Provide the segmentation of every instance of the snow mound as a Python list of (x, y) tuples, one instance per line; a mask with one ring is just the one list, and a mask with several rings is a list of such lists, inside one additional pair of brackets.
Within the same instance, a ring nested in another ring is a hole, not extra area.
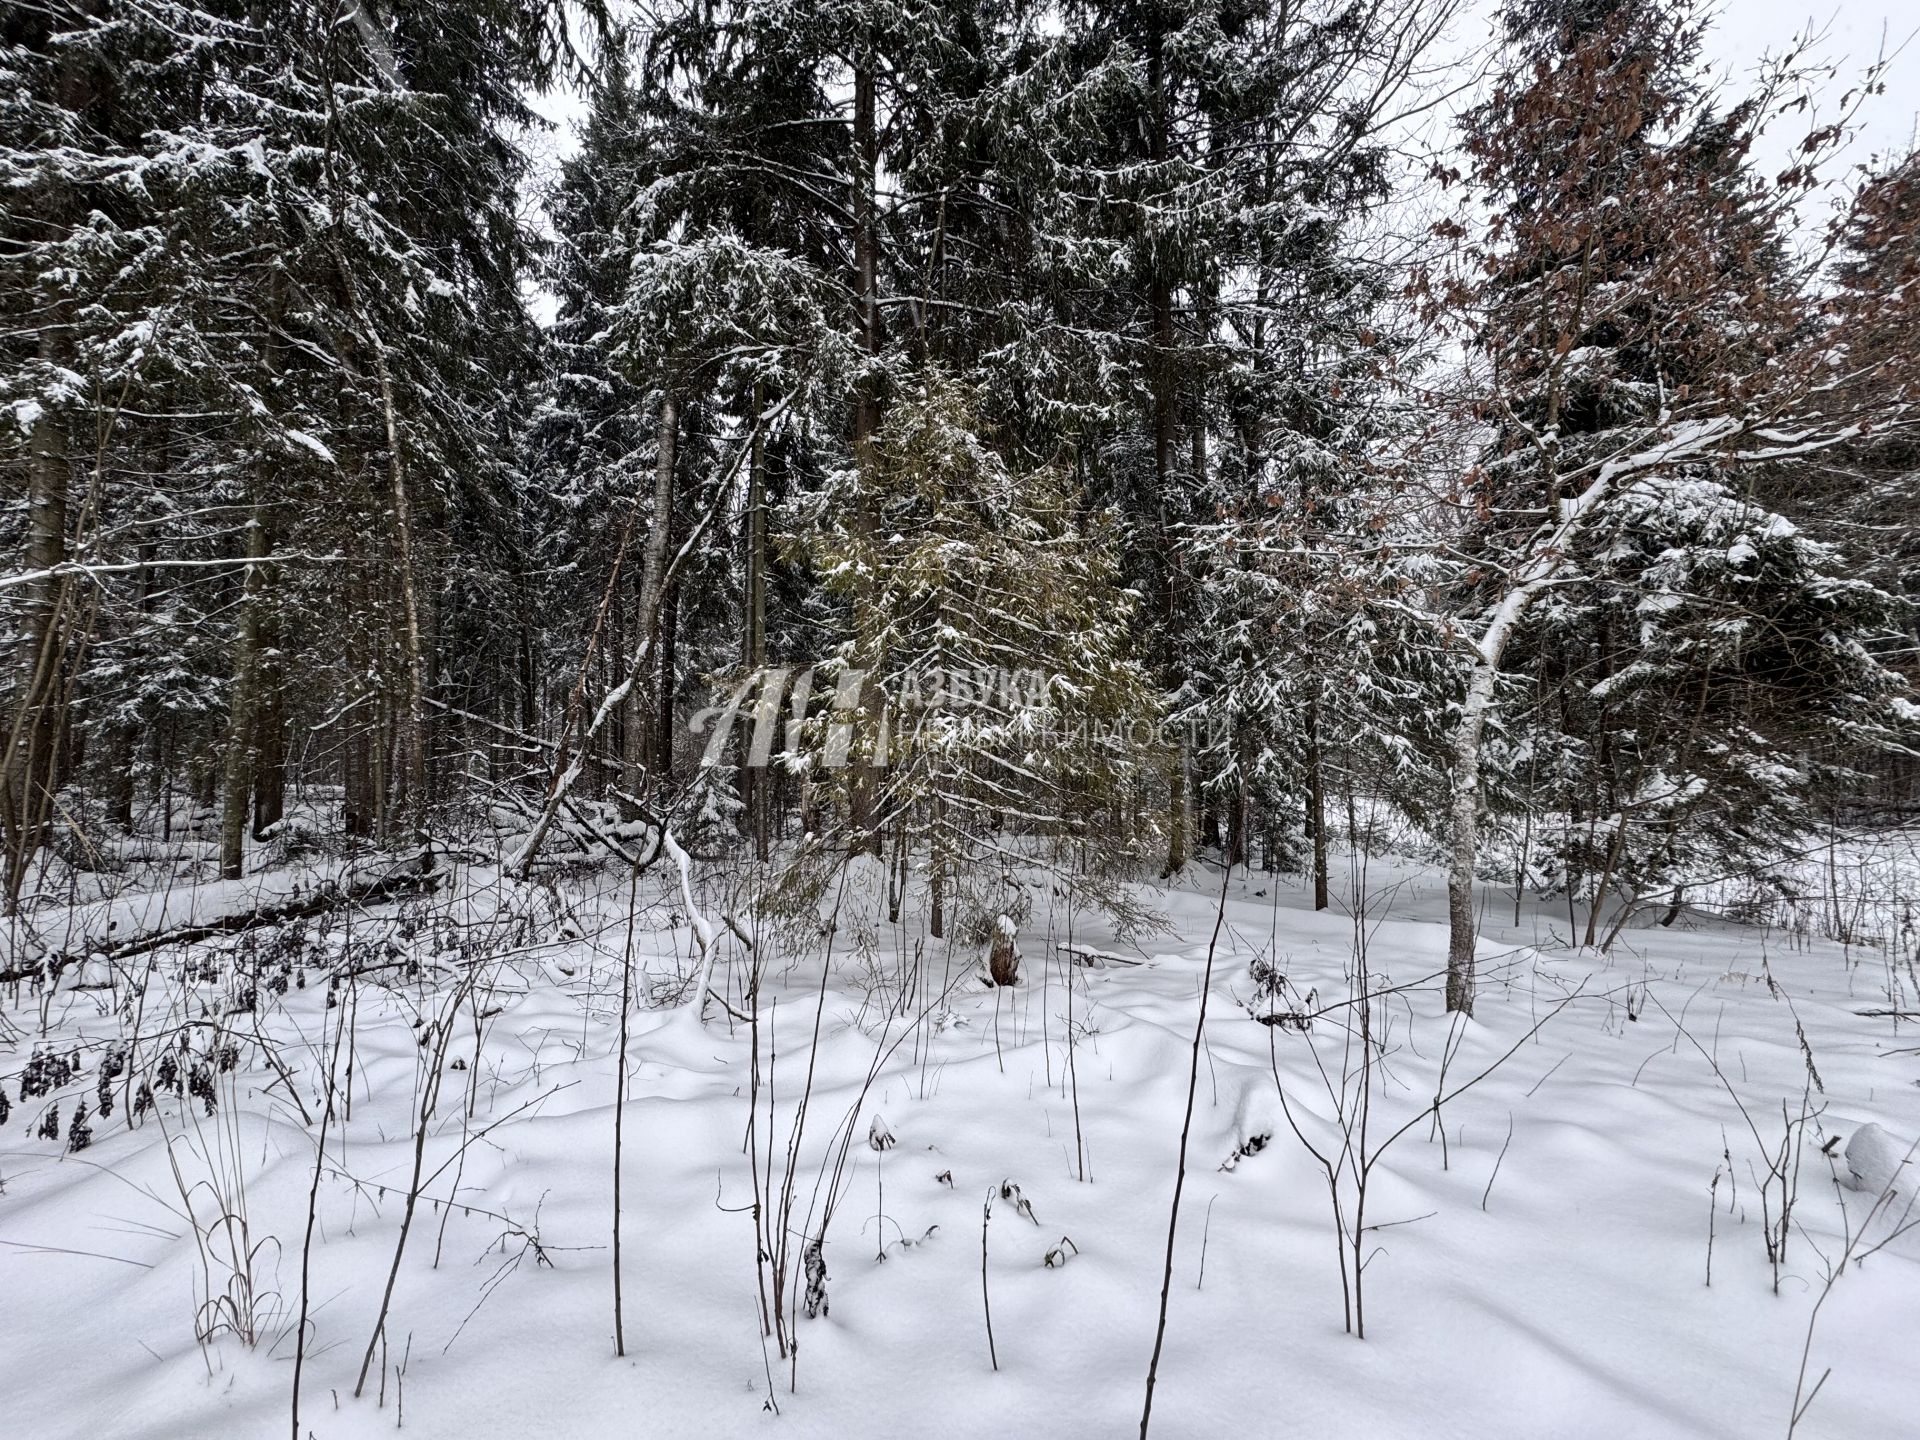
[(1237, 1169), (1241, 1161), (1263, 1151), (1271, 1142), (1284, 1118), (1277, 1090), (1269, 1076), (1255, 1076), (1246, 1085), (1235, 1108), (1233, 1127), (1234, 1148), (1219, 1168), (1230, 1173)]
[(1877, 1195), (1891, 1191), (1904, 1192), (1912, 1184), (1912, 1172), (1904, 1170), (1915, 1153), (1915, 1145), (1901, 1142), (1879, 1124), (1868, 1122), (1855, 1131), (1846, 1144), (1845, 1157), (1853, 1188)]

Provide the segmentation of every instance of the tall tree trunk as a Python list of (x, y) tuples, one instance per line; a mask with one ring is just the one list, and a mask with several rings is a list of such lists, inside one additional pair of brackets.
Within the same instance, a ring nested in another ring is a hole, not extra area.
[(1584, 947), (1591, 948), (1597, 943), (1599, 918), (1609, 889), (1624, 852), (1627, 816), (1623, 807), (1616, 811), (1615, 822), (1602, 869), (1595, 885), (1583, 941)]
[(379, 649), (371, 632), (370, 588), (365, 566), (356, 554), (347, 589), (348, 612), (358, 620), (350, 629), (347, 645), (348, 671), (353, 691), (343, 723), (347, 731), (341, 759), (345, 831), (350, 837), (371, 838), (380, 826), (377, 752), (380, 748), (377, 681), (369, 681)]
[[(113, 725), (110, 732), (107, 801), (111, 818), (122, 831), (131, 832), (137, 787), (135, 778), (144, 727), (134, 720), (122, 719)], [(139, 565), (134, 574), (136, 626), (144, 624), (153, 607), (152, 573), (146, 566), (155, 551), (151, 540), (143, 540), (135, 547)], [(146, 748), (151, 756), (159, 755), (157, 734)]]
[[(679, 421), (678, 403), (672, 394), (662, 396), (656, 431), (656, 459), (650, 523), (643, 549), (643, 565), (632, 642), (636, 649), (647, 647), (650, 655), (661, 624), (671, 535)], [(651, 759), (647, 738), (650, 731), (649, 699), (651, 690), (643, 677), (627, 690), (623, 752), (623, 785), (629, 794), (642, 797)]]
[(943, 805), (937, 795), (933, 802), (933, 820), (929, 828), (929, 844), (928, 867), (930, 900), (929, 931), (932, 938), (944, 939), (946, 935), (946, 900), (948, 880), (948, 866), (942, 838)]
[[(27, 866), (43, 841), (58, 783), (60, 704), (66, 646), (61, 621), (67, 588), (64, 577), (49, 573), (22, 588), (21, 618), (15, 670), (17, 688), (13, 699), (0, 800), (5, 806), (8, 904), (16, 903)], [(28, 572), (53, 571), (66, 561), (70, 471), (65, 414), (44, 409), (32, 423), (23, 561)], [(44, 333), (40, 345), (42, 356), (57, 361), (57, 340)]]
[(257, 744), (257, 719), (261, 706), (261, 609), (265, 583), (264, 566), (260, 563), (269, 552), (264, 514), (257, 505), (251, 511), (246, 529), (245, 551), (248, 562), (243, 573), (241, 601), (234, 636), (228, 725), (222, 782), (222, 814), (219, 868), (221, 879), (239, 879), (244, 871), (244, 840), (248, 832)]
[[(742, 666), (750, 675), (763, 676), (767, 662), (766, 528), (765, 457), (764, 438), (756, 431), (750, 460), (747, 509), (746, 608), (747, 629)], [(742, 800), (756, 858), (764, 863), (770, 856), (770, 843), (767, 809), (770, 798), (763, 767), (750, 761), (742, 767)], [(753, 411), (756, 419), (765, 407), (764, 389), (757, 381), (752, 392)]]
[[(869, 362), (869, 372), (859, 379), (853, 414), (852, 448), (862, 500), (852, 523), (864, 529), (872, 529), (865, 498), (874, 484), (872, 442), (880, 421), (872, 364), (881, 352), (877, 286), (878, 240), (875, 196), (878, 166), (877, 83), (870, 36), (855, 67), (852, 128), (853, 250), (856, 317), (861, 347)], [(875, 810), (878, 777), (872, 759), (871, 683), (867, 683), (859, 694), (847, 779), (849, 847), (853, 853), (881, 854), (881, 842)], [(855, 638), (855, 666), (870, 677), (879, 667), (878, 643), (871, 624), (863, 621)]]
[(518, 638), (518, 675), (519, 727), (527, 736), (538, 734), (540, 688), (532, 623), (522, 623)]
[(255, 719), (253, 835), (264, 840), (272, 826), (284, 818), (287, 758), (285, 709), (279, 676), (271, 666), (264, 666)]
[(374, 344), (389, 448), (389, 494), (398, 563), (397, 577), (401, 606), (401, 632), (405, 685), (404, 708), (396, 718), (396, 783), (398, 787), (394, 819), (399, 825), (417, 827), (424, 823), (428, 797), (428, 748), (426, 702), (426, 663), (421, 605), (417, 584), (413, 518), (407, 473), (400, 439), (393, 386), (383, 345)]
[(129, 722), (117, 721), (110, 727), (107, 737), (108, 756), (105, 768), (105, 802), (110, 822), (122, 832), (131, 832), (135, 791), (134, 774), (138, 727)]
[(1190, 858), (1190, 826), (1189, 781), (1185, 748), (1177, 740), (1166, 758), (1165, 778), (1168, 790), (1167, 829), (1168, 844), (1164, 874), (1170, 877), (1184, 869)]
[(676, 684), (678, 619), (680, 587), (676, 580), (665, 587), (661, 604), (656, 711), (649, 748), (657, 784), (671, 783), (673, 777), (676, 730)]
[[(252, 830), (255, 839), (264, 839), (269, 828), (284, 818), (287, 756), (284, 660), (279, 656), (283, 630), (273, 597), (278, 578), (272, 565), (249, 567), (249, 576), (258, 569), (260, 594), (253, 616), (257, 638), (254, 659), (256, 682), (252, 721), (253, 805)], [(269, 512), (261, 511), (260, 524), (270, 551), (273, 536), (266, 522)]]
[[(253, 794), (252, 834), (258, 840), (284, 816), (286, 750), (284, 690), (286, 665), (280, 648), (284, 637), (278, 607), (266, 598), (276, 593), (278, 577), (271, 566), (257, 564), (248, 566), (245, 577), (250, 592), (244, 621), (252, 626), (254, 690), (250, 717), (251, 783)], [(284, 320), (288, 282), (284, 271), (277, 267), (269, 275), (266, 290), (267, 321), (262, 347), (266, 368), (275, 386), (285, 367)], [(274, 539), (272, 520), (279, 476), (269, 473), (266, 484), (256, 493), (253, 521), (261, 545), (260, 554), (270, 553)]]
[(1485, 727), (1497, 680), (1499, 656), (1505, 646), (1503, 633), (1489, 653), (1488, 642), (1497, 640), (1492, 634), (1484, 641), (1469, 683), (1462, 716), (1451, 747), (1450, 861), (1448, 875), (1449, 942), (1446, 1009), (1471, 1015), (1474, 1002), (1476, 926), (1474, 890), (1480, 815), (1481, 764)]
[[(1163, 682), (1172, 682), (1175, 663), (1171, 652), (1180, 605), (1169, 510), (1177, 419), (1176, 338), (1172, 287), (1159, 260), (1147, 289), (1152, 331), (1151, 385), (1154, 477), (1154, 520), (1158, 554), (1155, 562), (1164, 568), (1161, 585)], [(1190, 822), (1185, 746), (1176, 738), (1167, 761), (1167, 850), (1164, 871), (1171, 876), (1188, 863)], [(1164, 36), (1157, 28), (1150, 38), (1147, 81), (1152, 94), (1147, 156), (1158, 174), (1171, 156), (1171, 110), (1167, 90)]]
[[(341, 236), (346, 235), (345, 192), (335, 169), (338, 114), (332, 67), (333, 53), (328, 51), (323, 79), (328, 119), (323, 164), (332, 194), (330, 245), (342, 296), (355, 321), (356, 336), (372, 359), (386, 444), (389, 519), (395, 551), (397, 588), (401, 614), (400, 635), (405, 685), (403, 706), (397, 716), (390, 715), (397, 785), (388, 786), (384, 755), (378, 765), (379, 833), (389, 835), (394, 821), (422, 829), (428, 799), (427, 682), (411, 488), (399, 421), (397, 391), (387, 347), (363, 297)], [(355, 357), (343, 354), (351, 369)]]
[(1320, 740), (1317, 698), (1308, 698), (1305, 714), (1305, 758), (1307, 801), (1307, 820), (1312, 846), (1312, 864), (1315, 911), (1325, 910), (1329, 904), (1328, 854), (1324, 778)]

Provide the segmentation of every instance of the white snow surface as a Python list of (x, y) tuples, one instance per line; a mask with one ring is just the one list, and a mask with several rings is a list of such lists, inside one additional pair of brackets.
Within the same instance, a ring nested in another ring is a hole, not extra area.
[[(462, 961), (458, 933), (427, 919), (385, 949), (405, 905), (356, 916), (325, 953), (419, 959), (360, 988), (349, 1119), (328, 1134), (311, 1250), (302, 1436), (511, 1437), (1099, 1437), (1136, 1435), (1161, 1281), (1196, 1011), (1221, 880), (1204, 868), (1159, 901), (1167, 930), (1129, 942), (1040, 882), (1021, 930), (1045, 938), (1012, 991), (978, 983), (986, 945), (930, 940), (914, 906), (900, 925), (871, 922), (852, 886), (832, 935), (780, 936), (752, 921), (737, 884), (700, 871), (692, 914), (674, 866), (640, 883), (624, 1132), (625, 1359), (614, 1356), (609, 1241), (618, 994), (629, 916), (625, 876), (513, 886), (485, 868), (459, 872), (453, 914), (476, 926), (499, 904), (538, 911), (485, 993), (479, 1041), (461, 1018), (426, 1150), (427, 1190), (396, 1276), (381, 1387), (351, 1397), (395, 1247), (423, 1052), (412, 1021), (439, 1011)], [(1920, 1133), (1920, 1064), (1910, 1023), (1886, 1014), (1888, 958), (1702, 916), (1628, 931), (1610, 956), (1569, 946), (1565, 906), (1488, 908), (1477, 1016), (1454, 1037), (1441, 1005), (1445, 886), (1432, 868), (1377, 859), (1367, 865), (1366, 968), (1381, 989), (1373, 1143), (1508, 1052), (1512, 1057), (1386, 1151), (1367, 1199), (1366, 1339), (1346, 1335), (1326, 1180), (1276, 1104), (1279, 1092), (1316, 1145), (1337, 1142), (1322, 1066), (1341, 1063), (1343, 1012), (1324, 1012), (1307, 1035), (1249, 1018), (1248, 962), (1264, 956), (1323, 1007), (1345, 995), (1355, 932), (1350, 903), (1319, 914), (1293, 879), (1235, 872), (1215, 958), (1151, 1434), (1166, 1437), (1750, 1437), (1786, 1434), (1814, 1300), (1871, 1205), (1846, 1166)], [(180, 978), (177, 950), (107, 990), (0, 986), (0, 1082), (16, 1103), (0, 1137), (0, 1435), (159, 1440), (248, 1440), (286, 1434), (327, 1017), (324, 968), (227, 1026), (271, 1039), (314, 1123), (255, 1044), (221, 1081), (218, 1114), (170, 1095), (136, 1128), (118, 1108), (78, 1155), (30, 1135), (48, 1099), (18, 1100), (18, 1076), (40, 1033), (83, 1047), (83, 1075), (54, 1096), (64, 1117), (98, 1084), (99, 1051), (130, 1004), (147, 1025), (221, 1012), (224, 981)], [(826, 1238), (830, 1313), (796, 1321), (798, 1360), (783, 1362), (761, 1336), (747, 1158), (750, 1029), (719, 1004), (677, 1004), (711, 944), (713, 989), (744, 1014), (746, 950), (722, 915), (759, 934), (777, 1149), (786, 1146), (816, 1024), (820, 1034), (797, 1186), (804, 1215), (839, 1126), (858, 1143), (880, 1124), (898, 1144), (848, 1146), (846, 1193)], [(1844, 1269), (1818, 1314), (1807, 1380), (1833, 1369), (1795, 1434), (1879, 1439), (1917, 1433), (1920, 1231)], [(259, 1342), (194, 1338), (206, 1280), (187, 1212), (218, 1214), (217, 1193), (245, 1196)], [(1783, 1109), (1812, 1108), (1779, 1291), (1762, 1249), (1764, 1156), (1734, 1096), (1773, 1145)], [(231, 886), (111, 904), (116, 928), (232, 908)], [(990, 1368), (980, 1289), (982, 1200), (1013, 1181), (1035, 1218), (995, 1205), (986, 1264), (999, 1371)], [(1142, 962), (1093, 969), (1057, 948), (1070, 940)], [(918, 954), (917, 1000), (886, 1017)], [(1222, 1171), (1251, 1130), (1272, 1142)], [(58, 928), (98, 937), (103, 913)], [(233, 941), (195, 954), (229, 965)]]

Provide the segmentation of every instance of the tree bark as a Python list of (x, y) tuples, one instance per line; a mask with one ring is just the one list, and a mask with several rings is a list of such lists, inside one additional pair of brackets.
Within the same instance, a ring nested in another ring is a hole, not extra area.
[(661, 605), (656, 711), (649, 748), (656, 784), (668, 784), (673, 780), (676, 731), (676, 686), (678, 621), (680, 586), (676, 580), (665, 587)]
[(257, 745), (257, 718), (260, 708), (260, 612), (265, 584), (264, 566), (259, 563), (268, 553), (266, 526), (259, 506), (254, 506), (248, 521), (241, 601), (234, 636), (228, 724), (223, 773), (223, 804), (219, 868), (221, 879), (240, 879), (244, 870), (244, 841), (248, 832)]
[(1482, 655), (1473, 672), (1460, 726), (1452, 745), (1450, 825), (1450, 861), (1448, 875), (1449, 940), (1446, 1009), (1472, 1015), (1474, 1001), (1476, 928), (1474, 893), (1480, 811), (1481, 754), (1487, 711), (1491, 703), (1499, 666), (1497, 655)]
[(1190, 815), (1187, 759), (1184, 746), (1176, 741), (1166, 760), (1166, 781), (1168, 788), (1167, 835), (1168, 845), (1164, 872), (1169, 878), (1184, 869), (1190, 858)]
[(1309, 698), (1305, 713), (1307, 820), (1312, 846), (1312, 864), (1315, 911), (1325, 910), (1329, 904), (1328, 853), (1324, 780), (1320, 740), (1317, 699)]
[[(766, 540), (765, 451), (764, 438), (756, 432), (750, 457), (747, 511), (746, 605), (747, 631), (742, 664), (750, 675), (762, 675), (767, 664), (766, 641), (767, 611), (766, 582)], [(767, 807), (770, 799), (762, 768), (749, 762), (742, 767), (742, 797), (747, 825), (758, 861), (769, 859), (770, 847)], [(763, 387), (757, 382), (752, 393), (756, 420), (765, 404)]]
[[(662, 615), (673, 506), (679, 415), (676, 397), (666, 393), (662, 398), (656, 429), (656, 458), (650, 524), (644, 545), (640, 590), (637, 603), (633, 644), (653, 653)], [(627, 692), (623, 752), (623, 786), (630, 795), (641, 796), (647, 782), (649, 763), (656, 763), (647, 740), (653, 727), (648, 705), (652, 690), (643, 680), (631, 686)]]
[(377, 756), (380, 748), (377, 685), (367, 681), (374, 661), (368, 634), (370, 619), (369, 586), (364, 566), (356, 563), (348, 587), (348, 611), (361, 620), (350, 629), (347, 645), (348, 671), (352, 688), (351, 714), (345, 718), (346, 734), (342, 757), (343, 823), (348, 836), (361, 839), (372, 838), (380, 824), (380, 788), (377, 782)]
[[(877, 80), (869, 36), (854, 70), (853, 123), (853, 243), (858, 331), (862, 349), (871, 365), (858, 381), (853, 414), (852, 452), (860, 480), (861, 503), (853, 524), (871, 530), (864, 497), (874, 483), (872, 442), (879, 425), (879, 408), (871, 364), (880, 352), (877, 270), (878, 237), (875, 198), (878, 165)], [(847, 774), (849, 852), (880, 855), (882, 847), (875, 810), (878, 775), (871, 758), (870, 686), (863, 684), (854, 721), (855, 728)], [(878, 669), (877, 642), (864, 621), (855, 639), (855, 665), (869, 676)]]
[[(58, 783), (61, 675), (65, 649), (60, 622), (66, 579), (50, 574), (24, 588), (15, 673), (17, 686), (3, 766), (5, 775), (0, 797), (6, 808), (8, 903), (16, 902), (27, 865), (43, 841)], [(31, 434), (23, 562), (30, 571), (51, 571), (66, 560), (70, 470), (65, 416), (48, 408), (35, 419)], [(57, 362), (57, 343), (51, 335), (43, 335), (40, 347), (43, 357)]]
[[(1155, 488), (1154, 513), (1158, 544), (1157, 563), (1164, 567), (1161, 601), (1164, 630), (1160, 643), (1170, 651), (1179, 609), (1168, 503), (1173, 476), (1177, 399), (1175, 368), (1176, 333), (1171, 285), (1158, 265), (1147, 287), (1153, 346), (1151, 365), (1152, 422)], [(1171, 152), (1171, 117), (1167, 89), (1164, 35), (1157, 28), (1149, 39), (1148, 82), (1151, 93), (1147, 157), (1156, 171), (1164, 168)], [(1168, 794), (1166, 874), (1170, 876), (1184, 868), (1190, 858), (1189, 839), (1190, 822), (1185, 749), (1176, 741), (1167, 769)], [(1166, 680), (1172, 679), (1173, 656), (1165, 654)]]

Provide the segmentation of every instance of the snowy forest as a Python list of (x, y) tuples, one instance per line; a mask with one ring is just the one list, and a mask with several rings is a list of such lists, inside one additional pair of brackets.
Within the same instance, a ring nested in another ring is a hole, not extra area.
[(1717, 40), (1763, 10), (1634, 0), (0, 0), (0, 1435), (161, 1440), (680, 1436), (1898, 1437), (1920, 1425), (1920, 354), (1920, 149), (1873, 143), (1869, 117), (1920, 108), (1898, 34), (1853, 54), (1818, 27), (1761, 35), (1762, 62), (1727, 64)]

